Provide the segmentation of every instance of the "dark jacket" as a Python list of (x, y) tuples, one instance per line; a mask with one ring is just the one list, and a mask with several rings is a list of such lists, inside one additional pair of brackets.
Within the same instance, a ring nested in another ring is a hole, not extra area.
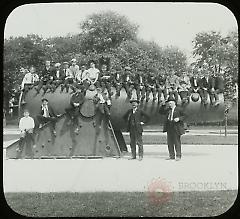
[(48, 69), (47, 70), (45, 66), (41, 72), (40, 76), (40, 80), (47, 81), (51, 78), (50, 77), (54, 75), (54, 71), (52, 67), (51, 67)]
[(135, 118), (136, 126), (137, 127), (132, 127), (131, 122), (131, 117), (133, 114), (133, 109), (129, 109), (123, 117), (123, 118), (127, 123), (127, 131), (129, 132), (133, 131), (133, 128), (139, 133), (142, 133), (143, 132), (143, 128), (142, 127), (141, 122), (148, 122), (150, 118), (149, 117), (144, 111), (138, 108), (135, 113)]
[[(56, 115), (52, 107), (48, 104), (48, 110), (50, 117), (56, 117)], [(40, 116), (41, 115), (45, 114), (44, 113), (44, 110), (42, 108), (42, 104), (39, 111)]]
[(59, 78), (57, 78), (57, 69), (55, 69), (51, 72), (52, 74), (50, 75), (54, 77), (52, 78), (55, 80), (64, 80), (65, 76), (65, 71), (64, 73), (63, 69), (59, 69)]
[[(185, 114), (182, 108), (176, 106), (173, 113), (173, 119), (175, 118), (179, 118), (179, 121), (177, 122), (173, 122), (173, 130), (171, 131), (175, 131), (178, 135), (182, 135), (185, 134), (184, 126), (184, 122)], [(167, 132), (169, 131), (169, 127), (170, 121), (168, 119), (169, 113), (171, 113), (171, 108), (166, 108), (166, 106), (161, 106), (159, 110), (159, 113), (164, 115), (165, 117), (164, 123), (163, 126), (163, 132)]]
[(191, 87), (195, 89), (199, 87), (201, 87), (201, 79), (200, 78), (196, 78), (196, 82), (197, 86), (195, 86), (194, 81), (194, 77), (191, 77), (190, 80)]
[(71, 97), (70, 102), (70, 104), (73, 108), (74, 106), (75, 108), (74, 103), (79, 103), (79, 106), (82, 105), (85, 99), (85, 97), (83, 93), (81, 92), (77, 92), (79, 93), (74, 93)]
[(215, 88), (214, 86), (215, 89), (224, 90), (224, 78), (221, 76), (219, 76), (215, 78)]
[(214, 88), (215, 84), (215, 79), (213, 77), (209, 77), (208, 80), (207, 82), (207, 80), (204, 76), (201, 80), (201, 84), (200, 84), (202, 89), (202, 87), (209, 89)]

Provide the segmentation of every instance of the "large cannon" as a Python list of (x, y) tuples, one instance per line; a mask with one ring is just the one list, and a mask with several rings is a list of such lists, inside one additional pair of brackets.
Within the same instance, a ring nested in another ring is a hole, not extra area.
[[(31, 115), (35, 120), (41, 105), (41, 98), (46, 97), (49, 101), (49, 103), (53, 108), (56, 114), (61, 115), (58, 119), (56, 127), (57, 135), (56, 137), (52, 136), (48, 124), (39, 129), (36, 130), (35, 136), (36, 148), (32, 148), (29, 143), (20, 154), (17, 150), (18, 146), (18, 142), (14, 143), (7, 148), (7, 158), (24, 158), (28, 157), (35, 158), (45, 158), (88, 157), (96, 157), (115, 156), (120, 157), (122, 151), (126, 150), (126, 145), (122, 133), (125, 129), (126, 125), (123, 116), (130, 107), (130, 102), (124, 89), (121, 90), (119, 98), (115, 95), (117, 91), (112, 86), (113, 95), (112, 99), (111, 116), (110, 124), (102, 124), (101, 131), (99, 135), (96, 134), (95, 113), (95, 107), (93, 98), (96, 93), (96, 90), (86, 90), (86, 98), (80, 110), (79, 116), (80, 128), (80, 132), (78, 135), (74, 133), (73, 128), (66, 125), (65, 109), (69, 106), (70, 102), (71, 94), (66, 92), (60, 93), (60, 87), (53, 93), (47, 93), (43, 95), (42, 90), (38, 95), (34, 89), (32, 89), (27, 92), (24, 99), (25, 99), (26, 104), (23, 105), (19, 104), (19, 114), (22, 115), (23, 109), (25, 107), (29, 109)], [(220, 93), (220, 104), (217, 106), (212, 106), (209, 99), (208, 102), (210, 103), (206, 106), (202, 104), (200, 99), (196, 102), (191, 101), (188, 105), (185, 106), (186, 118), (186, 123), (213, 122), (221, 122), (224, 118), (224, 102), (223, 95)], [(162, 124), (163, 118), (158, 112), (159, 110), (159, 103), (154, 101), (152, 96), (150, 93), (150, 101), (146, 102), (145, 100), (139, 105), (150, 117), (149, 125)], [(20, 95), (19, 103), (22, 102), (22, 95)], [(132, 96), (136, 96), (135, 90)]]

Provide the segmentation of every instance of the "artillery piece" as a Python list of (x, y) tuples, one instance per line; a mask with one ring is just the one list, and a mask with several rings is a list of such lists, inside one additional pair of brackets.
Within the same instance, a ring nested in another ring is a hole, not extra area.
[[(84, 102), (80, 110), (79, 118), (80, 130), (79, 134), (74, 133), (73, 127), (67, 125), (65, 112), (65, 108), (69, 107), (71, 94), (69, 93), (61, 93), (59, 86), (54, 93), (46, 93), (43, 97), (42, 89), (38, 95), (34, 89), (29, 90), (24, 97), (26, 105), (21, 105), (22, 99), (22, 93), (19, 99), (19, 116), (21, 116), (24, 107), (28, 108), (31, 115), (35, 120), (41, 105), (41, 98), (46, 97), (49, 101), (49, 103), (53, 108), (56, 114), (61, 115), (58, 119), (56, 126), (57, 137), (51, 135), (49, 124), (45, 124), (42, 128), (35, 130), (35, 140), (36, 146), (34, 149), (28, 142), (21, 154), (17, 151), (18, 145), (18, 140), (8, 147), (6, 154), (7, 158), (78, 158), (115, 157), (120, 157), (122, 152), (127, 149), (122, 133), (125, 129), (126, 125), (123, 116), (130, 107), (130, 103), (124, 88), (120, 92), (120, 96), (116, 97), (116, 89), (112, 87), (113, 94), (112, 98), (111, 117), (109, 124), (102, 124), (100, 133), (97, 135), (95, 120), (97, 116), (95, 112), (95, 106), (93, 100), (96, 90), (87, 90)], [(211, 122), (221, 122), (224, 118), (224, 101), (223, 94), (219, 95), (220, 105), (211, 107), (209, 99), (207, 107), (201, 104), (201, 100), (194, 102), (191, 100), (189, 104), (185, 106), (186, 118), (186, 123)], [(163, 120), (162, 116), (158, 113), (159, 109), (159, 103), (153, 100), (152, 94), (150, 94), (150, 101), (145, 101), (141, 102), (140, 106), (150, 117), (149, 125), (162, 124)], [(136, 96), (135, 90), (133, 90), (133, 97)]]

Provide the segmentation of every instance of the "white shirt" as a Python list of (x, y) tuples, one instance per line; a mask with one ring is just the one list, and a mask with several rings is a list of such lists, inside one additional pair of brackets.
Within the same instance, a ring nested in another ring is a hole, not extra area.
[(21, 87), (23, 89), (25, 84), (32, 84), (33, 80), (32, 82), (32, 75), (30, 72), (26, 74), (25, 75), (22, 82)]
[(89, 78), (89, 74), (87, 70), (84, 70), (81, 75), (81, 77), (82, 81), (90, 79)]
[(26, 130), (33, 129), (35, 126), (34, 120), (33, 118), (29, 116), (30, 117), (23, 117), (20, 119), (19, 126), (20, 131), (23, 132), (26, 128)]
[(72, 72), (72, 71), (69, 70), (69, 68), (65, 69), (62, 70), (66, 73), (65, 74), (66, 78), (64, 79), (73, 78), (74, 78), (74, 76)]
[(42, 104), (42, 110), (44, 111), (43, 116), (44, 117), (50, 117), (48, 107), (47, 105), (43, 106)]
[(74, 78), (79, 71), (79, 66), (77, 65), (73, 66), (72, 64), (69, 68), (69, 70), (72, 74)]
[(99, 74), (100, 71), (96, 68), (89, 68), (87, 71), (89, 75), (89, 79), (94, 83), (97, 81)]
[(133, 108), (133, 114), (135, 114), (137, 110), (137, 108)]
[(171, 122), (173, 119), (173, 115), (175, 107), (175, 106), (171, 109), (171, 113), (169, 114), (169, 118), (168, 118)]

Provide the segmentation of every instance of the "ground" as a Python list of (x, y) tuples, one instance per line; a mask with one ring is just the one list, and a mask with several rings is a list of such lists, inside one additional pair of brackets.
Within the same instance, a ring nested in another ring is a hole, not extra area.
[[(198, 134), (191, 131), (184, 137), (190, 141), (198, 141), (199, 144), (182, 144), (183, 157), (181, 161), (168, 161), (164, 160), (168, 156), (166, 144), (149, 144), (160, 139), (163, 143), (165, 134), (160, 134), (155, 130), (144, 133), (145, 143), (144, 149), (145, 153), (143, 161), (134, 160), (128, 161), (129, 153), (119, 159), (110, 158), (87, 160), (82, 159), (40, 160), (6, 160), (4, 154), (4, 176), (3, 180), (5, 197), (9, 206), (15, 211), (23, 215), (39, 217), (52, 216), (167, 216), (212, 216), (222, 214), (232, 206), (236, 198), (238, 190), (238, 151), (236, 130), (226, 138), (210, 131), (198, 131)], [(207, 140), (211, 141), (215, 145), (204, 144)], [(4, 141), (5, 148), (9, 141)], [(124, 134), (127, 141), (128, 135)]]

